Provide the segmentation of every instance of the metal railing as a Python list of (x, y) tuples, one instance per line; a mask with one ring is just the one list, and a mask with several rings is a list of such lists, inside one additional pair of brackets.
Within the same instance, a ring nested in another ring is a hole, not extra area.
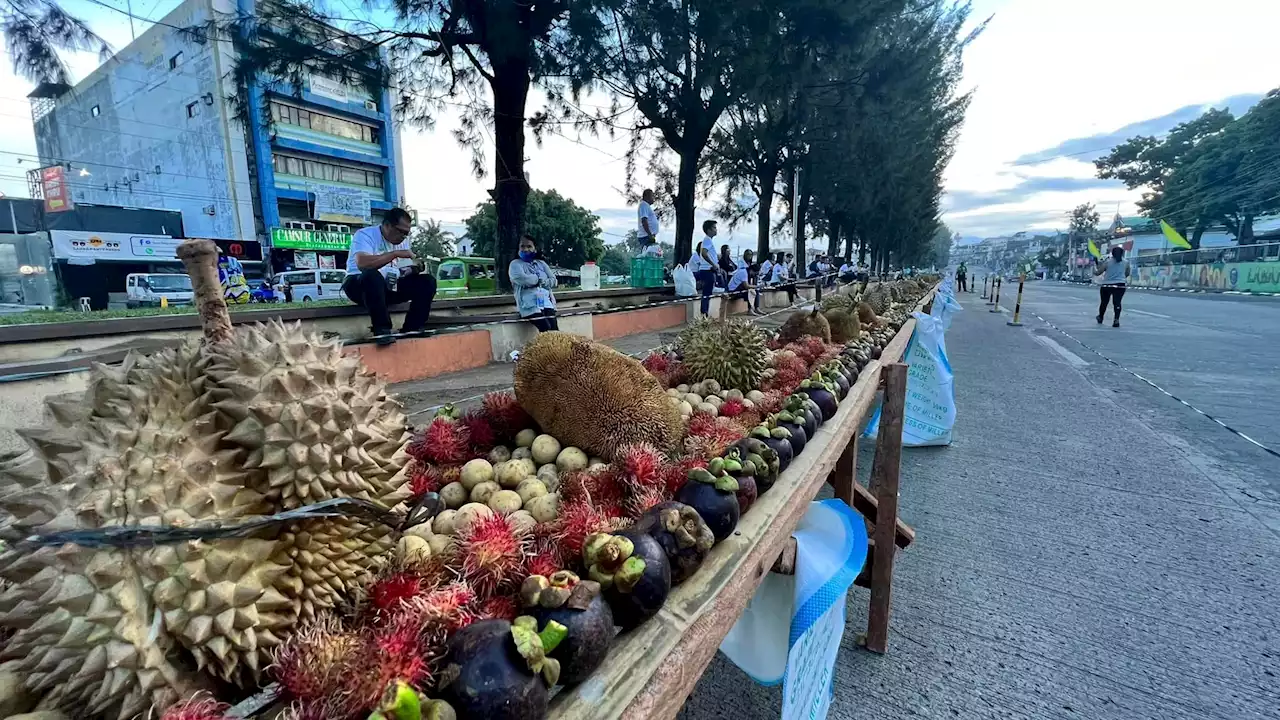
[(1141, 267), (1172, 264), (1178, 265), (1266, 261), (1280, 261), (1280, 242), (1263, 244), (1162, 252), (1149, 252), (1130, 255), (1133, 266)]

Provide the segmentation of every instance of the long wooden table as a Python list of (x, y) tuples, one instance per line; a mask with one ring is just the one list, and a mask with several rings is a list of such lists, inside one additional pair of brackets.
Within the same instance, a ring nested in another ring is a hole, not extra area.
[[(772, 488), (742, 518), (734, 534), (716, 546), (695, 575), (673, 590), (659, 614), (634, 630), (616, 639), (603, 665), (584, 683), (561, 693), (553, 700), (550, 717), (556, 720), (658, 720), (675, 717), (732, 626), (742, 614), (765, 575), (793, 543), (791, 535), (824, 482), (832, 478), (838, 496), (864, 513), (878, 504), (870, 493), (855, 491), (857, 437), (876, 400), (884, 367), (900, 362), (917, 321), (909, 317), (877, 359), (867, 364), (839, 408), (836, 417), (823, 425)], [(891, 572), (892, 545), (905, 546), (915, 535), (896, 521), (896, 508), (884, 507), (883, 514), (895, 519), (876, 534), (882, 537), (878, 558), (889, 557), (889, 567), (872, 568), (881, 575), (881, 598), (873, 591), (873, 616), (879, 599), (884, 611), (883, 624), (887, 630), (888, 583), (884, 575)], [(892, 459), (892, 491), (896, 499), (897, 457)], [(936, 288), (928, 292), (914, 307), (918, 311), (932, 298)]]

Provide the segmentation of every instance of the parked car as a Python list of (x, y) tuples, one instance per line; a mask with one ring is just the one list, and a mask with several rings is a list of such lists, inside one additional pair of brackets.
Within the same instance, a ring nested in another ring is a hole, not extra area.
[[(345, 270), (327, 269), (310, 269), (284, 272), (276, 275), (276, 286), (293, 302), (309, 302), (319, 300), (345, 298), (342, 288), (346, 275)], [(288, 285), (287, 291), (284, 285)]]
[(445, 296), (472, 293), (496, 293), (496, 264), (494, 258), (472, 257), (448, 257), (441, 261), (437, 270), (437, 293)]
[(194, 301), (194, 291), (188, 275), (175, 273), (131, 273), (126, 276), (126, 307), (131, 309), (141, 307), (159, 307), (163, 304), (172, 306), (177, 305), (192, 305)]

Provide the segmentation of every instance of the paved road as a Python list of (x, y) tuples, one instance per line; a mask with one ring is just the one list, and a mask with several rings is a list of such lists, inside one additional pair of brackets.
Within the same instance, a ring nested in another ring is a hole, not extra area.
[[(1280, 718), (1280, 503), (1274, 495), (1280, 462), (1040, 324), (1034, 312), (1142, 374), (1273, 443), (1276, 391), (1275, 331), (1280, 305), (1151, 295), (1125, 298), (1134, 312), (1120, 330), (1093, 325), (1090, 289), (1043, 284), (1029, 290), (1027, 326), (1013, 329), (972, 297), (948, 334), (948, 348), (956, 375), (958, 418), (952, 447), (905, 451), (900, 512), (919, 534), (896, 565), (889, 655), (876, 657), (856, 648), (855, 634), (865, 627), (867, 593), (851, 593), (848, 625), (836, 669), (833, 718), (1067, 718), (1093, 720), (1255, 720)], [(781, 689), (758, 687), (722, 658), (716, 658), (681, 714), (682, 720), (762, 720), (780, 717)], [(864, 447), (859, 471), (870, 468), (869, 449)]]

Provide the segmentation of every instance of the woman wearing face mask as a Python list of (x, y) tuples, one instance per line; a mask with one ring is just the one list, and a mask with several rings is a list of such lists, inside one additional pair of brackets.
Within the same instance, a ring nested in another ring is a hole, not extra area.
[(541, 332), (558, 330), (555, 299), (551, 291), (557, 284), (555, 276), (536, 249), (535, 241), (526, 234), (520, 242), (518, 258), (512, 260), (509, 266), (509, 275), (515, 296), (517, 308), (521, 318), (528, 320)]

